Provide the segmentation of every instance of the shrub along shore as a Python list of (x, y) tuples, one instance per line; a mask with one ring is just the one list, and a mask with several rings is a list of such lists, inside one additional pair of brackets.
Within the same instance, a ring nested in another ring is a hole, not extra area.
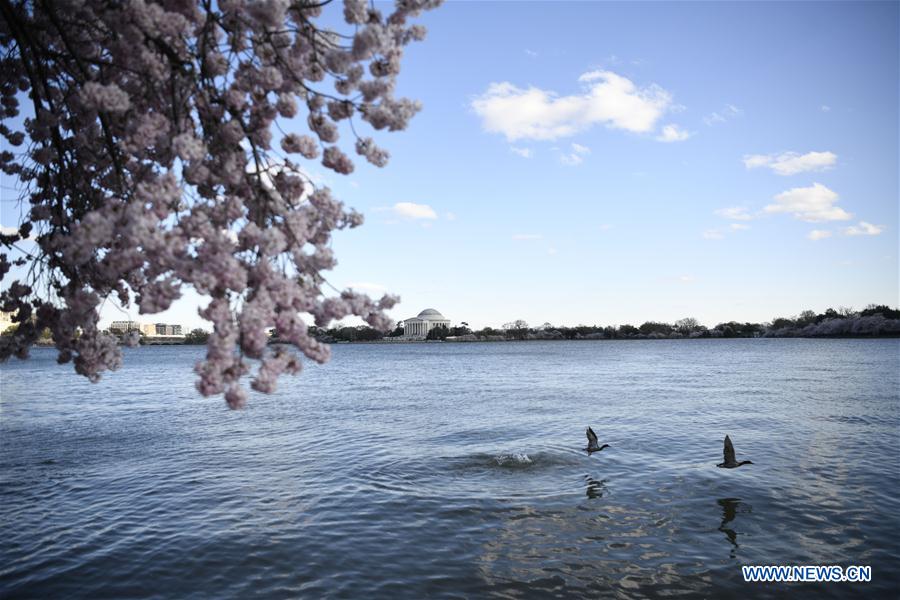
[[(616, 326), (583, 325), (573, 326), (554, 326), (548, 322), (532, 328), (523, 319), (507, 323), (498, 329), (487, 327), (473, 332), (466, 323), (450, 328), (441, 327), (430, 331), (426, 341), (469, 342), (541, 340), (609, 340), (726, 338), (845, 337), (871, 338), (882, 337), (900, 337), (900, 310), (883, 305), (871, 305), (860, 311), (845, 308), (825, 310), (822, 314), (807, 310), (792, 318), (780, 317), (766, 323), (756, 323), (729, 321), (709, 328), (690, 317), (671, 323), (648, 321), (638, 326), (628, 324)], [(423, 340), (403, 338), (402, 322), (393, 331), (383, 332), (367, 326), (324, 328), (310, 327), (311, 333), (320, 341), (328, 343), (417, 342)], [(194, 329), (183, 337), (149, 338), (142, 335), (139, 342), (143, 345), (200, 345), (206, 343), (210, 333), (202, 329)], [(53, 346), (48, 330), (35, 344), (41, 346)], [(16, 326), (6, 329), (1, 335), (15, 335)], [(272, 329), (271, 343), (280, 342)]]
[[(900, 310), (883, 305), (871, 305), (860, 311), (844, 308), (834, 309), (830, 308), (822, 313), (807, 310), (794, 317), (780, 317), (766, 323), (756, 323), (729, 321), (709, 328), (690, 317), (671, 323), (648, 321), (638, 326), (628, 324), (616, 326), (583, 325), (573, 326), (554, 326), (548, 322), (534, 328), (521, 320), (506, 323), (499, 329), (488, 327), (473, 332), (466, 324), (449, 328), (438, 328), (430, 331), (426, 341), (478, 342), (483, 341), (547, 340), (676, 339), (717, 338), (852, 337), (900, 337)], [(394, 331), (385, 333), (366, 326), (333, 328), (329, 329), (310, 328), (318, 340), (332, 343), (347, 342), (412, 341), (404, 339), (402, 327), (399, 323)]]

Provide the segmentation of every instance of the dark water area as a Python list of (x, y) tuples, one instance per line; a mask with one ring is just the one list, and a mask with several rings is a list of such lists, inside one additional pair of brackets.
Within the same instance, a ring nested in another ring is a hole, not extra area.
[[(200, 347), (151, 347), (126, 350), (125, 366), (94, 386), (56, 362), (52, 350), (36, 349), (31, 360), (0, 365), (0, 595), (4, 598), (361, 598), (489, 597), (502, 598), (778, 597), (795, 591), (820, 597), (894, 597), (900, 586), (900, 391), (900, 340), (723, 340), (337, 345), (331, 362), (282, 379), (277, 395), (252, 395), (246, 411), (229, 412), (221, 399), (203, 399), (194, 391), (192, 365), (203, 355)], [(771, 565), (871, 565), (871, 583), (744, 583), (740, 566)], [(718, 470), (726, 432), (749, 467)], [(584, 429), (589, 423), (609, 449), (587, 456)]]

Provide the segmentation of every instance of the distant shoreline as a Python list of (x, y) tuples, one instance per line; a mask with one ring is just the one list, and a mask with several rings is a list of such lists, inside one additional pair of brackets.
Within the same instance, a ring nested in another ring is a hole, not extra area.
[[(826, 339), (833, 340), (842, 339), (863, 340), (896, 339), (900, 338), (900, 334), (869, 335), (796, 336), (764, 336), (752, 337), (746, 336), (724, 337), (655, 337), (633, 338), (574, 338), (570, 339), (550, 338), (512, 339), (420, 340), (366, 340), (348, 341), (344, 340), (330, 341), (319, 340), (320, 342), (332, 345), (396, 345), (419, 344), (469, 344), (492, 343), (531, 342), (611, 342), (615, 341), (624, 342), (651, 341), (701, 341), (746, 339), (747, 340), (804, 339)], [(136, 347), (157, 347), (190, 346), (205, 347), (205, 343), (164, 342), (140, 344)], [(54, 344), (42, 342), (33, 344), (37, 348), (54, 348)], [(267, 345), (291, 345), (288, 341), (272, 340)]]
[[(400, 344), (441, 342), (470, 343), (524, 341), (588, 341), (645, 340), (798, 338), (807, 339), (883, 339), (900, 338), (900, 310), (884, 305), (872, 304), (860, 311), (844, 308), (837, 310), (829, 308), (823, 313), (805, 311), (792, 318), (777, 317), (770, 323), (757, 323), (728, 321), (709, 328), (690, 317), (672, 323), (649, 321), (637, 326), (627, 324), (616, 326), (581, 325), (571, 326), (556, 326), (546, 323), (538, 327), (531, 327), (523, 320), (507, 323), (500, 330), (488, 327), (473, 332), (465, 322), (455, 327), (440, 326), (416, 330), (420, 335), (407, 335), (409, 329), (399, 325), (392, 332), (380, 331), (368, 326), (345, 326), (326, 329), (310, 325), (307, 334), (321, 343), (335, 344), (354, 343)], [(198, 327), (184, 336), (140, 336), (139, 345), (206, 345), (210, 333)], [(44, 335), (36, 342), (36, 346), (54, 346), (48, 335)], [(269, 344), (288, 343), (274, 336), (269, 338)], [(122, 345), (123, 333), (110, 331), (107, 335), (116, 335)], [(10, 327), (3, 333), (10, 335)]]
[[(609, 342), (618, 341), (625, 342), (648, 341), (693, 341), (730, 340), (745, 339), (749, 340), (800, 339), (853, 339), (862, 340), (895, 339), (900, 338), (900, 334), (895, 333), (880, 335), (843, 335), (821, 336), (761, 336), (755, 337), (745, 336), (723, 337), (670, 337), (618, 338), (544, 338), (522, 339), (507, 339), (425, 340), (358, 340), (354, 341), (340, 340), (331, 341), (319, 340), (330, 345), (374, 345), (438, 344), (442, 343), (461, 344), (528, 342)], [(277, 344), (290, 345), (289, 342), (274, 340), (270, 344)]]
[[(600, 342), (623, 341), (688, 341), (753, 339), (757, 340), (790, 339), (895, 339), (900, 338), (900, 333), (879, 335), (843, 335), (821, 336), (763, 336), (753, 337), (745, 336), (723, 337), (655, 337), (633, 338), (575, 338), (571, 339), (549, 338), (519, 339), (432, 340), (402, 340), (390, 341), (386, 340), (330, 341), (323, 341), (329, 345), (360, 344), (381, 344), (385, 345), (404, 344), (433, 344), (446, 343), (457, 344), (480, 343), (538, 342)], [(288, 344), (290, 343), (276, 340), (269, 344)]]

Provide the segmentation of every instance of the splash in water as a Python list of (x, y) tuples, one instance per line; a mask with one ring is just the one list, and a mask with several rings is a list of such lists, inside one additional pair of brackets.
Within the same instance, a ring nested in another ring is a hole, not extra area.
[(494, 459), (499, 466), (521, 466), (533, 464), (534, 461), (525, 453), (503, 453), (505, 454), (500, 454), (494, 457)]

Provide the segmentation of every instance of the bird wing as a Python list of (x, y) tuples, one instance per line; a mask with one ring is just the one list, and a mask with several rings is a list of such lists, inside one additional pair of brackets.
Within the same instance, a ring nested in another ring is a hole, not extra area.
[(727, 434), (724, 441), (724, 462), (727, 464), (736, 463), (735, 455), (735, 451), (732, 443), (729, 436)]
[(586, 431), (587, 438), (589, 443), (589, 447), (594, 447), (598, 445), (598, 439), (591, 427), (588, 427)]

